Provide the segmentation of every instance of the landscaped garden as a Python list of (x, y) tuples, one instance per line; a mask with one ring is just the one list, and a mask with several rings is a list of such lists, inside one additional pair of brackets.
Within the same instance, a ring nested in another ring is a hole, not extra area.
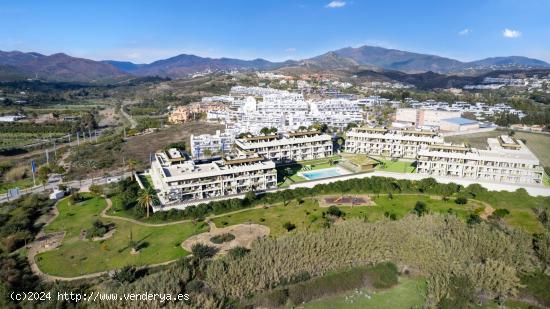
[[(270, 235), (275, 236), (283, 235), (288, 233), (284, 225), (288, 221), (296, 226), (293, 230), (299, 231), (319, 229), (326, 225), (326, 220), (328, 208), (319, 207), (318, 198), (306, 198), (276, 204), (268, 207), (256, 208), (233, 214), (214, 218), (213, 222), (219, 227), (229, 226), (234, 224), (251, 223), (266, 225), (270, 228)], [(353, 218), (363, 219), (369, 221), (376, 221), (385, 218), (396, 220), (402, 218), (413, 211), (419, 202), (425, 204), (427, 212), (444, 213), (452, 213), (465, 220), (471, 215), (478, 215), (486, 208), (483, 203), (470, 199), (464, 204), (457, 204), (455, 198), (445, 199), (438, 196), (418, 195), (392, 195), (383, 194), (379, 195), (372, 195), (372, 199), (375, 205), (371, 206), (347, 206), (337, 207), (346, 214), (340, 219), (345, 220)], [(534, 215), (529, 215), (529, 211), (512, 210), (510, 217), (504, 219), (512, 225), (524, 227), (528, 230), (536, 230), (540, 229), (539, 223)]]
[[(100, 217), (100, 212), (107, 206), (104, 198), (85, 195), (83, 201), (70, 205), (67, 198), (56, 204), (60, 215), (46, 228), (46, 232), (66, 232), (61, 245), (56, 249), (37, 255), (36, 261), (40, 269), (47, 274), (70, 277), (97, 272), (120, 268), (127, 265), (134, 265), (138, 266), (161, 263), (177, 259), (188, 254), (181, 246), (182, 241), (194, 234), (205, 231), (207, 227), (202, 223), (184, 223), (155, 227), (148, 227), (117, 219), (108, 219)], [(88, 240), (82, 231), (91, 228), (97, 219), (106, 224), (114, 224), (116, 230), (112, 236), (106, 239), (99, 241)], [(138, 249), (136, 254), (131, 254), (132, 248)]]
[(398, 160), (394, 160), (380, 157), (373, 157), (381, 163), (377, 165), (377, 170), (390, 172), (403, 173), (413, 173), (416, 168), (413, 161)]

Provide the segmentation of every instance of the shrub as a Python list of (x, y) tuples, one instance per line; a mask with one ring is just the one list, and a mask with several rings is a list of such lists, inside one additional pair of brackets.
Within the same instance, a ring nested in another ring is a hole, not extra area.
[(192, 246), (192, 252), (193, 256), (199, 259), (211, 258), (212, 257), (218, 252), (217, 248), (206, 245), (199, 243), (198, 243)]
[(189, 281), (185, 287), (186, 292), (200, 292), (204, 286), (203, 282), (197, 279)]
[(130, 283), (136, 280), (137, 276), (137, 269), (133, 266), (128, 265), (119, 270), (114, 273), (113, 279), (122, 283)]
[(92, 185), (89, 187), (89, 191), (93, 194), (97, 196), (99, 196), (103, 194), (103, 187), (102, 187), (98, 185)]
[(511, 213), (506, 209), (501, 208), (494, 211), (491, 216), (497, 218), (502, 218)]
[(342, 211), (337, 207), (333, 205), (329, 207), (327, 211), (327, 214), (335, 217), (340, 217), (344, 215), (344, 212)]
[(229, 233), (223, 233), (225, 234), (216, 235), (210, 238), (210, 241), (213, 243), (217, 244), (221, 244), (225, 242), (229, 242), (235, 239), (235, 237), (233, 234)]
[(417, 201), (413, 210), (414, 212), (417, 216), (421, 216), (428, 212), (427, 211), (426, 203), (422, 201)]
[(295, 229), (296, 227), (296, 225), (290, 222), (286, 222), (283, 224), (283, 228), (284, 228), (289, 232)]
[(95, 220), (92, 226), (92, 227), (87, 230), (86, 231), (86, 238), (101, 237), (105, 235), (106, 232), (107, 234), (108, 229), (108, 225), (103, 224), (100, 220)]
[(396, 265), (390, 262), (385, 262), (376, 265), (365, 270), (369, 280), (373, 287), (378, 288), (390, 288), (398, 283), (398, 271)]
[(455, 203), (461, 205), (467, 204), (468, 200), (466, 197), (458, 197), (455, 199)]
[(26, 177), (27, 171), (27, 167), (23, 166), (17, 166), (12, 168), (4, 174), (4, 180), (8, 182), (14, 182), (18, 180), (20, 180)]
[(237, 246), (237, 247), (232, 248), (228, 251), (228, 255), (233, 258), (235, 258), (235, 259), (244, 257), (250, 250), (246, 248), (241, 246)]
[(470, 214), (467, 220), (467, 223), (471, 225), (481, 223), (481, 217), (477, 214)]

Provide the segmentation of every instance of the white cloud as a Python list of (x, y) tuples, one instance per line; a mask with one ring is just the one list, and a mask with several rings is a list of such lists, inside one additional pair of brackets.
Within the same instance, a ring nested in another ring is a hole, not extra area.
[(465, 36), (471, 33), (471, 30), (468, 28), (466, 28), (458, 32), (458, 35)]
[(519, 31), (515, 30), (513, 30), (506, 28), (506, 29), (502, 31), (502, 35), (507, 38), (517, 38), (521, 36), (523, 34)]
[(327, 8), (340, 8), (345, 6), (346, 4), (346, 2), (342, 1), (338, 1), (336, 0), (331, 2), (326, 5)]
[(285, 52), (295, 52), (296, 50), (296, 48), (291, 47), (286, 49), (285, 48)]

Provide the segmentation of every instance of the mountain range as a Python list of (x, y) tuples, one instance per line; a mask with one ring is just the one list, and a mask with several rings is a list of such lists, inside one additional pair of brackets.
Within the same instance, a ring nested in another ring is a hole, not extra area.
[(543, 68), (550, 68), (550, 64), (540, 60), (518, 56), (488, 58), (470, 62), (465, 62), (443, 57), (372, 46), (362, 46), (357, 48), (348, 47), (329, 52), (312, 58), (300, 60), (290, 60), (283, 62), (273, 62), (263, 59), (245, 60), (229, 58), (212, 58), (183, 54), (146, 64), (137, 64), (130, 62), (110, 60), (98, 61), (73, 57), (60, 53), (47, 55), (31, 52), (27, 53), (18, 51), (6, 52), (0, 51), (0, 81), (33, 78), (51, 81), (107, 82), (131, 76), (157, 76), (175, 78), (184, 77), (197, 72), (227, 70), (272, 70), (286, 68), (296, 68), (318, 70), (342, 70), (352, 72), (369, 71), (396, 71), (409, 74), (431, 72), (450, 75), (476, 75), (496, 70), (509, 70)]

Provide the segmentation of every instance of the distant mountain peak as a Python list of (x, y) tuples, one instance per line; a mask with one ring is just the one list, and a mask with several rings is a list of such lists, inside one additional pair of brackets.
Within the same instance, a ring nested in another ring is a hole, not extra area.
[(550, 64), (543, 61), (521, 56), (499, 57), (492, 57), (470, 62), (464, 62), (440, 56), (399, 50), (375, 46), (364, 45), (357, 47), (349, 47), (327, 52), (318, 56), (297, 61), (273, 62), (260, 58), (245, 60), (225, 57), (219, 58), (202, 57), (191, 54), (181, 54), (147, 64), (137, 64), (127, 61), (119, 61), (113, 60), (97, 61), (69, 56), (63, 53), (58, 53), (48, 56), (33, 52), (28, 53), (17, 51), (6, 52), (0, 51), (0, 65), (3, 69), (0, 73), (0, 81), (3, 73), (10, 78), (24, 76), (33, 77), (37, 75), (41, 78), (53, 80), (72, 81), (81, 81), (100, 80), (120, 77), (125, 75), (148, 76), (157, 76), (175, 78), (184, 77), (197, 72), (227, 70), (271, 70), (283, 68), (299, 68), (304, 72), (311, 70), (319, 71), (328, 70), (336, 70), (352, 72), (367, 70), (378, 72), (384, 70), (404, 72), (408, 74), (432, 72), (440, 74), (467, 74), (472, 75), (497, 70), (531, 69), (536, 68), (550, 68)]

